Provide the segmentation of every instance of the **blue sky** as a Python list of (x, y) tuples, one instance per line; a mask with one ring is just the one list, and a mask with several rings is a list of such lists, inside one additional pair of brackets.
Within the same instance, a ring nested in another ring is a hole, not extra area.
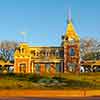
[(38, 45), (43, 46), (59, 46), (61, 42), (61, 35), (63, 35), (64, 34), (66, 30), (67, 20), (67, 14), (68, 8), (71, 8), (72, 12), (72, 18), (75, 29), (81, 38), (84, 37), (93, 37), (99, 40), (100, 38), (100, 0), (0, 0), (0, 40), (12, 40), (23, 41), (23, 36), (19, 33), (22, 32), (26, 32), (25, 41), (31, 44), (31, 45), (38, 46)]

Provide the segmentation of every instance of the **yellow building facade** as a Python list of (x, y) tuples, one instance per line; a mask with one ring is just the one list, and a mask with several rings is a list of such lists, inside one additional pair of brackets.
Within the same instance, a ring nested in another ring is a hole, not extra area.
[(63, 47), (31, 47), (26, 43), (21, 43), (19, 47), (17, 48), (14, 56), (15, 60), (14, 67), (14, 72), (17, 73), (42, 73), (40, 74), (48, 73), (52, 73), (52, 74), (58, 71), (58, 72), (61, 71), (63, 72), (63, 59), (64, 61), (63, 54)]

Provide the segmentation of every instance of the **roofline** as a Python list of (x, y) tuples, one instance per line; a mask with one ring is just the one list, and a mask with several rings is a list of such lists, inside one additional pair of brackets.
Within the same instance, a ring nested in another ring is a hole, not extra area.
[(29, 48), (63, 48), (65, 47), (55, 46), (29, 46)]

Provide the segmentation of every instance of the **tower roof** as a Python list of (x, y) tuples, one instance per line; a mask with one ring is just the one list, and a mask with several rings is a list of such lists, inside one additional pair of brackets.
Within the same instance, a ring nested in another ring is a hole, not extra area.
[(71, 12), (71, 10), (69, 10), (68, 15), (68, 22), (66, 30), (65, 37), (69, 40), (73, 39), (77, 41), (78, 39), (79, 41), (79, 36), (78, 35), (75, 31), (74, 27), (72, 23)]

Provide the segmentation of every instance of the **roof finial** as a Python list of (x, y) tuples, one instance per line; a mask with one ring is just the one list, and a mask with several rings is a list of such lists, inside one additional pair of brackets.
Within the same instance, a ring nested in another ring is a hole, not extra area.
[(68, 22), (72, 20), (71, 12), (71, 8), (68, 8)]

